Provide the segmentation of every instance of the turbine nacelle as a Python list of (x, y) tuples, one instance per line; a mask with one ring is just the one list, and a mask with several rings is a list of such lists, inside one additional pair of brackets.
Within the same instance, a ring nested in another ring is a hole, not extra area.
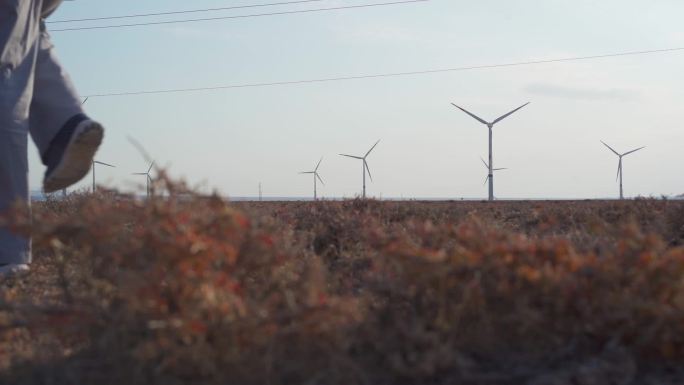
[(98, 161), (93, 160), (93, 164), (96, 164), (105, 166), (115, 168), (115, 166), (113, 166), (113, 165)]
[(491, 129), (498, 123), (503, 120), (512, 115), (521, 109), (530, 104), (529, 102), (503, 115), (491, 122), (485, 120), (465, 109), (453, 103), (450, 104), (459, 109), (476, 120), (485, 125)]
[(616, 155), (620, 158), (624, 158), (623, 157), (631, 154), (646, 148), (646, 146), (641, 147), (627, 152), (621, 154), (604, 142), (602, 140), (601, 143), (614, 153)]
[[(507, 170), (507, 168), (494, 168), (490, 171), (492, 171), (492, 174), (488, 174), (483, 184), (484, 186), (493, 176), (493, 172), (498, 171)], [(489, 171), (489, 164), (482, 158), (480, 158), (485, 168)]]
[(91, 163), (92, 171), (92, 179), (93, 177), (92, 185), (92, 189), (93, 193), (94, 193), (96, 189), (95, 170), (96, 165), (101, 165), (113, 168), (116, 168), (113, 165), (102, 162), (96, 160), (92, 160), (92, 165)]
[(314, 181), (314, 200), (317, 200), (317, 180), (321, 182), (321, 184), (325, 185), (324, 181), (323, 181), (318, 172), (319, 169), (323, 159), (323, 157), (322, 157), (317, 164), (314, 170), (313, 171), (301, 172), (298, 174), (303, 175), (313, 175)]
[(147, 194), (149, 198), (150, 192), (150, 185), (152, 181), (152, 177), (151, 177), (150, 173), (155, 164), (154, 160), (150, 165), (147, 171), (148, 172), (140, 173), (134, 173), (131, 175), (142, 176), (146, 176), (146, 180)]
[(341, 156), (355, 159), (363, 161), (363, 196), (365, 199), (366, 193), (366, 187), (365, 178), (367, 173), (371, 181), (373, 181), (373, 179), (367, 160), (368, 157), (380, 142), (382, 140), (378, 140), (370, 149), (364, 156), (359, 156), (344, 154), (338, 154)]
[(623, 185), (622, 178), (624, 174), (623, 171), (623, 158), (626, 156), (646, 148), (646, 146), (641, 147), (636, 149), (622, 154), (618, 152), (606, 143), (601, 140), (601, 143), (617, 156), (619, 157), (618, 169), (617, 170), (616, 181), (619, 181), (620, 185), (620, 199), (624, 199), (623, 190)]
[[(498, 123), (503, 120), (512, 115), (521, 109), (530, 104), (530, 101), (517, 108), (503, 115), (491, 122), (487, 121), (483, 119), (471, 112), (459, 106), (454, 103), (451, 103), (452, 105), (473, 118), (479, 122), (485, 125), (489, 128), (489, 158), (491, 163), (493, 156), (492, 152), (493, 144), (493, 127)], [(485, 185), (489, 180), (489, 200), (492, 201), (494, 200), (494, 194), (493, 171), (490, 166), (490, 165), (483, 161), (486, 167), (490, 170)]]

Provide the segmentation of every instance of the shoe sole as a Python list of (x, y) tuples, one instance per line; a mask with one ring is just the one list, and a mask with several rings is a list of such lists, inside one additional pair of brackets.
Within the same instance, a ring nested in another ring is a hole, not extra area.
[(90, 122), (78, 132), (75, 133), (66, 149), (60, 162), (50, 175), (46, 176), (44, 183), (44, 192), (50, 193), (64, 189), (76, 183), (86, 176), (90, 170), (94, 156), (102, 141), (104, 133), (103, 127), (98, 122)]
[(31, 270), (28, 265), (23, 265), (21, 266), (16, 266), (11, 268), (4, 271), (0, 270), (0, 281), (16, 278), (21, 278), (29, 274)]

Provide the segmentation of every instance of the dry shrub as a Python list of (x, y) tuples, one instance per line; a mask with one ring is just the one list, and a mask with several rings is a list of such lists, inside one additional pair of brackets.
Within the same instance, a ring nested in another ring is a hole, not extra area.
[[(541, 384), (548, 378), (568, 378), (561, 384), (610, 383), (629, 384), (661, 371), (658, 365), (677, 368), (684, 355), (684, 250), (674, 247), (681, 236), (683, 204), (650, 200), (631, 202), (542, 202), (451, 203), (353, 201), (337, 202), (228, 204), (217, 197), (200, 197), (166, 181), (170, 197), (154, 197), (144, 202), (113, 193), (72, 195), (67, 201), (56, 200), (36, 205), (32, 224), (18, 217), (14, 227), (33, 234), (37, 262), (30, 278), (3, 283), (0, 301), (0, 368), (3, 353), (25, 357), (23, 362), (12, 361), (0, 383), (201, 384)], [(597, 370), (621, 375), (598, 380)]]
[(475, 218), (458, 225), (434, 225), (430, 222), (413, 222), (392, 231), (374, 233), (375, 244), (383, 250), (383, 267), (376, 286), (378, 302), (370, 313), (376, 318), (369, 332), (383, 330), (367, 343), (384, 359), (382, 363), (408, 383), (447, 378), (471, 379), (473, 373), (501, 373), (500, 379), (511, 379), (522, 373), (529, 375), (592, 355), (598, 355), (609, 347), (620, 346), (645, 365), (654, 362), (680, 362), (684, 357), (684, 249), (668, 249), (658, 236), (643, 234), (635, 223), (623, 227), (622, 237), (614, 248), (601, 255), (578, 252), (568, 240), (560, 238), (532, 239), (524, 235), (493, 229)]
[(330, 353), (344, 348), (346, 328), (360, 316), (356, 300), (327, 294), (324, 268), (318, 257), (295, 247), (291, 241), (255, 228), (247, 217), (231, 208), (219, 198), (153, 199), (146, 203), (123, 199), (101, 199), (83, 196), (68, 203), (70, 215), (61, 215), (61, 210), (36, 210), (33, 231), (35, 248), (68, 262), (68, 279), (63, 280), (63, 305), (58, 312), (24, 312), (20, 315), (33, 331), (57, 334), (64, 341), (87, 340), (86, 348), (68, 359), (38, 368), (30, 367), (13, 375), (25, 379), (76, 379), (78, 383), (122, 384), (177, 383), (279, 383), (300, 382), (315, 376), (356, 380)]

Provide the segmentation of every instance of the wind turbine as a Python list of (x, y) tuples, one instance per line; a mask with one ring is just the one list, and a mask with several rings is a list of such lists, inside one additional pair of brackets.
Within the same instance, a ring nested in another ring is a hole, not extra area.
[(495, 171), (493, 168), (493, 156), (492, 152), (493, 146), (493, 133), (492, 128), (498, 123), (516, 112), (529, 104), (529, 102), (502, 116), (491, 122), (488, 122), (484, 120), (470, 112), (453, 103), (452, 105), (464, 112), (481, 123), (487, 126), (489, 130), (489, 160), (487, 165), (489, 172), (488, 176), (489, 186), (489, 201), (494, 201), (494, 177), (493, 172)]
[(150, 165), (147, 172), (143, 173), (135, 173), (131, 175), (146, 176), (146, 185), (147, 197), (151, 196), (150, 195), (150, 184), (152, 180), (150, 173), (154, 165), (154, 160)]
[(616, 151), (607, 144), (605, 142), (601, 141), (604, 145), (619, 157), (619, 161), (616, 182), (619, 178), (620, 192), (620, 200), (624, 200), (623, 189), (623, 168), (622, 170), (623, 162), (623, 157), (638, 151), (645, 148), (645, 146), (625, 153), (621, 154)]
[(380, 140), (378, 140), (373, 146), (363, 157), (344, 154), (338, 154), (345, 157), (347, 157), (362, 160), (363, 170), (362, 168), (363, 178), (363, 199), (367, 198), (366, 197), (366, 171), (372, 182), (373, 181), (371, 173), (366, 159), (378, 144), (379, 144)]
[(92, 175), (93, 179), (92, 184), (92, 192), (94, 193), (96, 190), (96, 171), (95, 169), (97, 164), (113, 168), (115, 168), (115, 166), (102, 162), (94, 160), (92, 162)]
[(309, 174), (313, 175), (314, 187), (314, 201), (318, 200), (317, 199), (317, 181), (319, 181), (324, 185), (325, 185), (323, 181), (318, 173), (318, 170), (323, 159), (324, 158), (321, 158), (318, 163), (314, 171), (306, 172), (302, 172), (299, 174)]
[[(484, 159), (480, 158), (486, 169), (489, 170), (490, 168), (488, 164)], [(494, 171), (508, 170), (506, 169), (508, 168), (495, 168), (491, 170)], [(484, 186), (490, 179), (490, 175), (487, 175), (487, 176), (483, 184)]]

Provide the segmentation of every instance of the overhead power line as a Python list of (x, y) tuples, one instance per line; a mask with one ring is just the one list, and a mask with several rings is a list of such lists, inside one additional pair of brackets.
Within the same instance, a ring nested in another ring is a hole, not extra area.
[(92, 21), (97, 21), (121, 19), (163, 16), (182, 14), (194, 13), (211, 12), (241, 9), (289, 5), (319, 2), (331, 0), (299, 0), (297, 1), (289, 1), (269, 3), (235, 6), (212, 8), (174, 11), (151, 13), (146, 13), (114, 16), (94, 17), (75, 19), (69, 19), (49, 21), (45, 22), (49, 24), (70, 23)]
[(77, 27), (57, 29), (50, 30), (52, 32), (58, 32), (86, 30), (107, 29), (146, 26), (175, 24), (222, 20), (237, 19), (260, 17), (308, 13), (323, 12), (340, 10), (359, 9), (388, 6), (427, 2), (432, 0), (404, 0), (400, 1), (396, 1), (380, 3), (364, 4), (359, 5), (322, 8), (302, 10), (273, 12), (268, 13), (241, 15), (222, 16), (218, 17), (200, 18), (153, 22), (137, 23), (121, 24), (98, 26)]
[(243, 88), (249, 88), (292, 85), (344, 81), (419, 75), (489, 69), (566, 62), (570, 62), (592, 60), (606, 58), (665, 53), (684, 51), (684, 47), (676, 47), (656, 50), (633, 51), (587, 56), (525, 61), (517, 62), (460, 67), (403, 72), (357, 75), (300, 80), (269, 82), (256, 83), (234, 84), (202, 87), (135, 91), (93, 94), (88, 95), (87, 97), (102, 97), (125, 96), (159, 94), (193, 92), (219, 90)]

